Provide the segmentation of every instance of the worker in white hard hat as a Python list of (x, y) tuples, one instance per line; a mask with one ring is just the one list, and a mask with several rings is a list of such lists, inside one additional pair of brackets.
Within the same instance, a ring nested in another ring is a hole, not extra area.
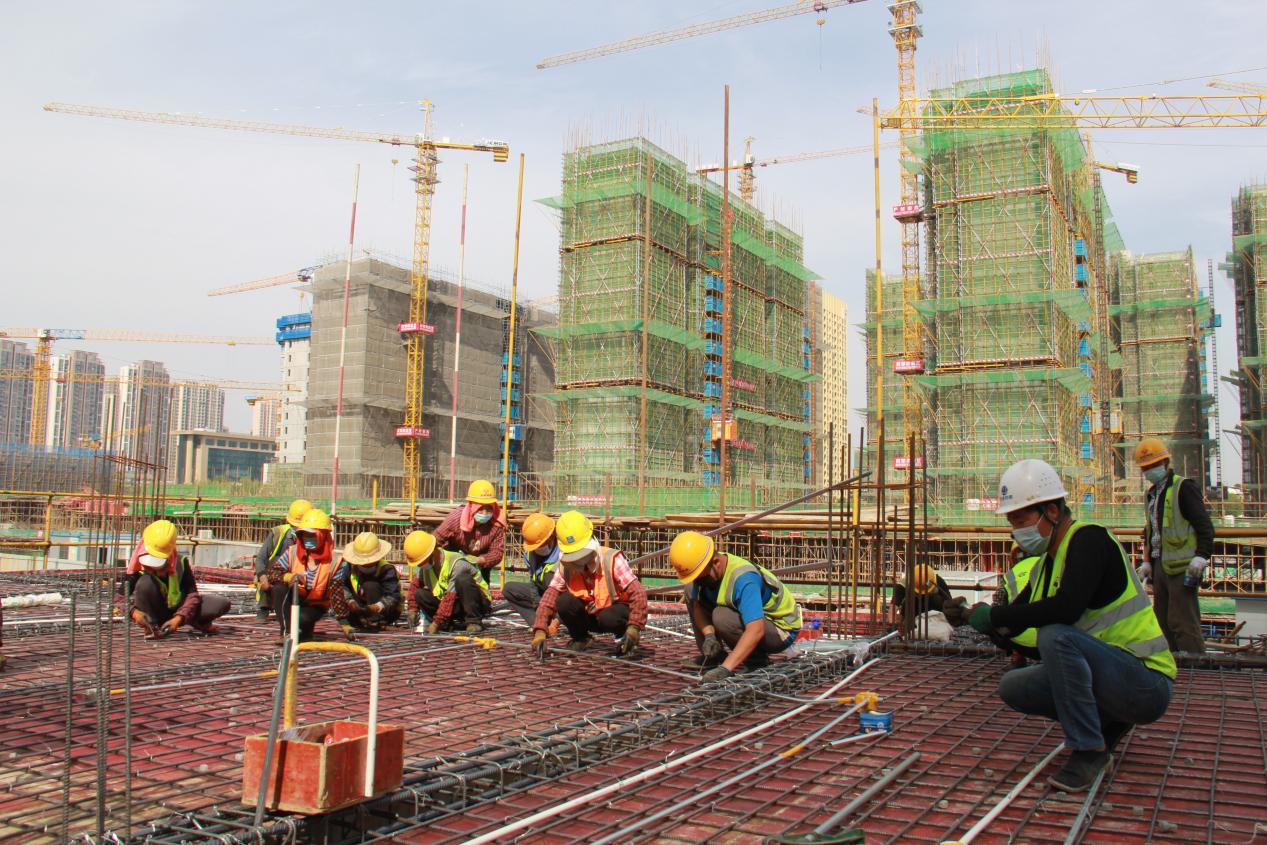
[(1057, 471), (1044, 461), (1031, 459), (1016, 462), (1003, 473), (999, 485), (997, 514), (1007, 517), (1015, 542), (1028, 555), (1040, 556), (1025, 586), (1011, 603), (996, 608), (982, 602), (971, 609), (968, 622), (980, 632), (1007, 637), (1030, 628), (1037, 630), (1036, 644), (1042, 663), (1004, 673), (998, 694), (1013, 710), (1060, 721), (1070, 754), (1062, 770), (1048, 780), (1055, 788), (1070, 792), (1085, 791), (1108, 764), (1115, 746), (1135, 725), (1154, 722), (1165, 714), (1173, 692), (1176, 665), (1144, 590), (1122, 547), (1108, 529), (1096, 524), (1074, 520), (1066, 501), (1068, 494)]
[(1154, 609), (1172, 651), (1198, 653), (1205, 652), (1199, 608), (1199, 590), (1214, 547), (1214, 528), (1199, 484), (1173, 472), (1170, 451), (1160, 439), (1151, 437), (1141, 439), (1135, 450), (1135, 461), (1149, 487), (1145, 497), (1144, 560), (1137, 571), (1143, 580), (1153, 582)]

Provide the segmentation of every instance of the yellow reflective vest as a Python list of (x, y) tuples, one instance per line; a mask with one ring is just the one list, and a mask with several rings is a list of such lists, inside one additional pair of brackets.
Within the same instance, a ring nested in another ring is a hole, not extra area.
[(735, 583), (739, 576), (748, 572), (757, 572), (773, 593), (763, 606), (764, 615), (781, 630), (790, 633), (799, 631), (802, 627), (802, 614), (793, 594), (770, 572), (763, 567), (732, 554), (726, 554), (727, 566), (719, 587), (717, 601), (718, 605), (737, 610), (733, 593)]

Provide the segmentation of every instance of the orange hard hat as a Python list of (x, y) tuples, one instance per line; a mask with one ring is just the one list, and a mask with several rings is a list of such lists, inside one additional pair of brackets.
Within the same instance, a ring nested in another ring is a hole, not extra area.
[(1142, 439), (1136, 447), (1134, 455), (1137, 466), (1147, 468), (1171, 457), (1167, 447), (1160, 439), (1153, 437), (1148, 437)]
[(521, 531), (524, 549), (529, 552), (533, 552), (553, 537), (555, 530), (555, 521), (546, 514), (538, 512), (530, 515), (525, 519)]

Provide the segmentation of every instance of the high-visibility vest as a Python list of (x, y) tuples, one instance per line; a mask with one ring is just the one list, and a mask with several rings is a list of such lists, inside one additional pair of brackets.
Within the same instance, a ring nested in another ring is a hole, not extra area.
[(802, 627), (802, 614), (793, 594), (768, 570), (736, 555), (726, 553), (727, 565), (718, 590), (717, 605), (738, 610), (733, 593), (735, 583), (740, 576), (749, 572), (756, 572), (773, 592), (764, 603), (763, 610), (765, 616), (781, 630), (790, 633), (799, 631)]
[[(1014, 602), (1029, 583), (1031, 573), (1035, 565), (1041, 560), (1041, 556), (1033, 556), (1022, 559), (1004, 575), (1004, 585), (1009, 603)], [(1030, 648), (1037, 648), (1037, 629), (1029, 628), (1007, 638), (1017, 645)]]
[[(1196, 553), (1197, 541), (1195, 530), (1182, 514), (1177, 491), (1185, 478), (1175, 474), (1165, 492), (1163, 501), (1156, 503), (1161, 525), (1161, 564), (1165, 573), (1174, 575), (1186, 570)], [(1145, 551), (1151, 559), (1151, 544), (1153, 533), (1153, 521), (1149, 516), (1145, 505), (1146, 524), (1143, 538)]]
[(491, 602), (491, 593), (480, 569), (473, 558), (460, 552), (454, 552), (443, 550), (443, 561), (438, 574), (429, 566), (423, 566), (423, 572), (424, 584), (430, 585), (433, 596), (441, 599), (451, 588), (453, 569), (457, 561), (465, 559), (476, 569), (475, 581), (485, 595)]
[(269, 554), (268, 559), (270, 563), (275, 561), (279, 557), (282, 552), (282, 546), (290, 532), (293, 532), (293, 527), (286, 523), (273, 527), (272, 532), (276, 538), (272, 549)]
[(539, 591), (544, 592), (551, 580), (560, 558), (560, 550), (556, 544), (550, 555), (545, 560), (540, 569), (534, 572), (532, 568), (534, 553), (530, 552), (525, 555), (530, 578)]
[(330, 600), (330, 584), (337, 567), (336, 563), (333, 559), (327, 562), (318, 562), (311, 588), (307, 584), (308, 569), (297, 552), (290, 559), (290, 571), (293, 575), (300, 597), (306, 605), (327, 606)]
[(578, 599), (589, 614), (593, 615), (610, 606), (619, 598), (613, 575), (614, 561), (618, 551), (601, 545), (598, 554), (600, 565), (600, 572), (593, 575), (585, 568), (580, 568), (570, 571), (565, 570), (566, 584), (569, 593)]
[[(1120, 562), (1126, 579), (1126, 587), (1118, 597), (1102, 608), (1087, 608), (1073, 626), (1104, 642), (1127, 651), (1143, 661), (1145, 665), (1174, 679), (1177, 674), (1177, 667), (1148, 597), (1124, 550), (1113, 535), (1109, 532), (1119, 553)], [(1052, 560), (1050, 577), (1044, 578), (1048, 558), (1044, 557), (1031, 576), (1031, 596), (1034, 603), (1058, 593), (1070, 541), (1077, 531), (1094, 523), (1074, 521), (1070, 526), (1061, 541)]]
[[(352, 591), (356, 595), (360, 596), (360, 582), (359, 571), (357, 567), (349, 563), (349, 581)], [(377, 577), (386, 567), (393, 565), (385, 562), (379, 562), (375, 568), (373, 574)]]
[(170, 572), (165, 578), (161, 578), (158, 574), (152, 571), (147, 572), (160, 586), (164, 592), (166, 604), (169, 609), (174, 610), (182, 603), (184, 596), (181, 586), (183, 572), (179, 557), (175, 557), (170, 560)]

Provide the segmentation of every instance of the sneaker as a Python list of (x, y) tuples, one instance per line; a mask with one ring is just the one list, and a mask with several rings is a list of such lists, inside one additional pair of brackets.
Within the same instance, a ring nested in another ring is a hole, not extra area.
[(1108, 722), (1102, 726), (1102, 732), (1107, 753), (1112, 753), (1120, 742), (1133, 728), (1135, 724), (1123, 722)]
[(482, 634), (485, 630), (484, 625), (478, 621), (467, 622), (465, 629), (466, 633), (471, 634)]
[(1095, 781), (1097, 777), (1107, 766), (1112, 758), (1109, 751), (1097, 751), (1083, 750), (1072, 752), (1060, 772), (1048, 779), (1049, 784), (1065, 792), (1081, 792), (1087, 790)]
[(584, 639), (572, 639), (565, 647), (568, 651), (579, 652), (586, 650), (590, 645), (592, 641), (592, 637), (587, 637)]

